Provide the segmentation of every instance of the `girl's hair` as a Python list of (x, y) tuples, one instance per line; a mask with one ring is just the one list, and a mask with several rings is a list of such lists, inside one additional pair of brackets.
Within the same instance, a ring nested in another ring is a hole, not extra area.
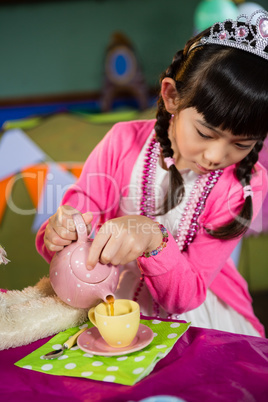
[[(258, 141), (249, 154), (236, 165), (235, 174), (243, 187), (250, 184), (251, 176), (260, 151), (268, 131), (268, 85), (267, 62), (262, 58), (241, 50), (213, 44), (195, 46), (202, 36), (207, 36), (210, 30), (205, 30), (187, 43), (184, 49), (176, 53), (171, 64), (161, 77), (160, 82), (167, 76), (175, 80), (178, 96), (179, 111), (191, 107), (196, 109), (210, 125), (231, 131), (235, 135), (242, 135)], [(238, 216), (232, 221), (222, 227), (206, 231), (216, 238), (225, 239), (233, 238), (241, 235), (248, 229), (253, 213), (252, 198), (248, 195)], [(155, 126), (156, 135), (162, 149), (163, 157), (173, 157), (173, 152), (168, 135), (168, 131), (171, 115), (165, 108), (164, 102), (160, 94), (158, 103), (157, 120)], [(170, 182), (169, 189), (160, 213), (164, 214), (180, 202), (184, 194), (183, 178), (174, 165), (169, 168)]]

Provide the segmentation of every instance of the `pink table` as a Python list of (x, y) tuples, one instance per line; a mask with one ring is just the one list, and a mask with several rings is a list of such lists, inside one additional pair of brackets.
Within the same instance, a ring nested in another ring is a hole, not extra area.
[(45, 343), (49, 338), (43, 339), (26, 346), (0, 351), (0, 398), (1, 402), (10, 401), (61, 402), (88, 401), (93, 402), (102, 401), (113, 402), (139, 401), (144, 398), (156, 395), (167, 395), (180, 397), (188, 402), (195, 401), (223, 401), (268, 402), (268, 340), (254, 337), (237, 335), (219, 331), (190, 327), (186, 333), (179, 339), (170, 353), (156, 365), (152, 373), (134, 386), (127, 386), (100, 382), (87, 379), (55, 376), (32, 371), (16, 367), (14, 363)]

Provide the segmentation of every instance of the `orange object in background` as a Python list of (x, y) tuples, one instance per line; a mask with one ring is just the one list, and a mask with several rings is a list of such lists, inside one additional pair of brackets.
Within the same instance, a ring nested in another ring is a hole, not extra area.
[(7, 202), (10, 196), (12, 188), (13, 185), (15, 180), (15, 176), (10, 176), (0, 181), (0, 225), (6, 208)]
[(44, 185), (45, 183), (48, 169), (48, 165), (46, 164), (38, 164), (27, 168), (21, 172), (22, 176), (22, 177), (29, 193), (31, 199), (35, 208), (37, 208), (39, 203), (40, 198), (42, 194)]

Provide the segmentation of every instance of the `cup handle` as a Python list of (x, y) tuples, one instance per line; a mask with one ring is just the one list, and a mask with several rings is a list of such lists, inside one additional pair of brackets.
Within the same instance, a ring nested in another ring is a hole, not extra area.
[(90, 321), (91, 321), (93, 325), (97, 327), (95, 317), (95, 307), (93, 307), (89, 310), (88, 315), (88, 317)]

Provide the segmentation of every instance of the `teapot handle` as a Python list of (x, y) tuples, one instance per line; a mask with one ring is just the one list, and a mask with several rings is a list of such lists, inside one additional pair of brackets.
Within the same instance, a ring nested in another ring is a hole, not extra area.
[(80, 213), (77, 213), (72, 216), (74, 221), (78, 236), (78, 242), (83, 243), (87, 242), (88, 238), (87, 229), (86, 225), (82, 216)]

